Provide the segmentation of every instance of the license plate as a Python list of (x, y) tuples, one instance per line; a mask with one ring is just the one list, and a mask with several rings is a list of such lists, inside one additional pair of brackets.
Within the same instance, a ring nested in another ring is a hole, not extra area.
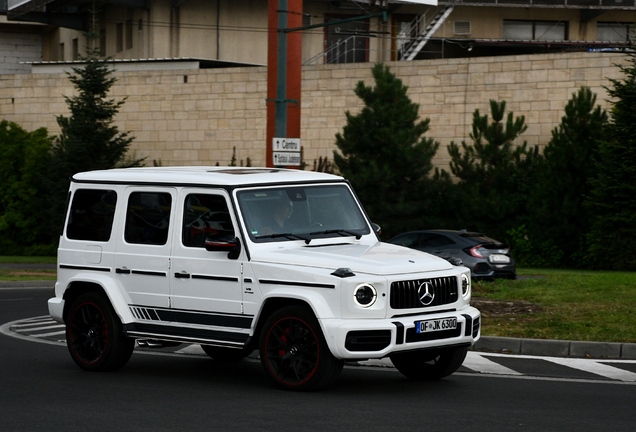
[(489, 260), (494, 263), (508, 263), (510, 262), (510, 258), (508, 256), (501, 254), (492, 254), (494, 255), (490, 255)]
[(457, 318), (444, 318), (440, 319), (421, 321), (416, 321), (415, 324), (416, 333), (426, 333), (431, 332), (448, 330), (452, 330), (457, 328)]

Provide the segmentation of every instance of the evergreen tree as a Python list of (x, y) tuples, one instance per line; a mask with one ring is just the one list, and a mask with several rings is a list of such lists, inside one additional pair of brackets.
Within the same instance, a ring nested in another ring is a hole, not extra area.
[(52, 151), (52, 163), (50, 187), (52, 191), (51, 204), (52, 209), (57, 218), (62, 218), (70, 177), (78, 172), (102, 169), (108, 169), (118, 166), (140, 166), (144, 159), (126, 159), (126, 153), (134, 138), (127, 132), (120, 132), (114, 124), (114, 118), (126, 99), (118, 101), (107, 98), (108, 93), (116, 81), (105, 60), (99, 60), (96, 50), (91, 50), (87, 57), (82, 58), (86, 65), (80, 68), (73, 68), (73, 73), (67, 73), (77, 92), (74, 97), (64, 97), (70, 112), (70, 117), (61, 115), (56, 118), (62, 132), (54, 143)]
[(451, 171), (459, 180), (458, 185), (462, 199), (463, 205), (457, 209), (467, 228), (482, 231), (496, 238), (503, 239), (507, 230), (519, 225), (525, 216), (530, 187), (533, 180), (535, 160), (539, 158), (538, 147), (529, 148), (525, 141), (520, 145), (515, 145), (515, 141), (527, 128), (524, 116), (515, 117), (512, 111), (504, 118), (506, 103), (490, 100), (491, 122), (487, 114), (482, 116), (477, 108), (473, 115), (472, 131), (470, 135), (472, 145), (463, 140), (460, 146), (452, 141), (448, 147)]
[(51, 254), (54, 249), (45, 247), (55, 238), (55, 233), (51, 231), (46, 199), (47, 195), (43, 175), (49, 167), (48, 158), (52, 139), (45, 128), (41, 128), (31, 132), (27, 132), (17, 124), (5, 121), (0, 121), (0, 176), (3, 186), (0, 190), (0, 248), (3, 254)]
[(626, 64), (618, 66), (625, 76), (622, 80), (610, 79), (612, 86), (606, 89), (611, 97), (611, 117), (605, 134), (606, 138), (600, 143), (597, 167), (597, 176), (592, 183), (592, 191), (588, 203), (592, 218), (592, 224), (588, 239), (590, 243), (589, 252), (591, 260), (600, 268), (622, 270), (636, 270), (636, 108), (636, 54), (629, 53)]
[(584, 266), (584, 256), (586, 252), (585, 237), (589, 229), (589, 218), (587, 209), (583, 205), (584, 200), (590, 193), (590, 179), (596, 175), (593, 162), (598, 152), (599, 141), (603, 139), (608, 117), (606, 111), (596, 104), (596, 96), (588, 87), (582, 87), (567, 103), (560, 125), (552, 131), (552, 138), (544, 150), (544, 157), (533, 193), (532, 202), (532, 218), (529, 222), (529, 231), (537, 253), (552, 251), (551, 262), (545, 262), (549, 266)]
[(402, 231), (421, 228), (435, 207), (430, 203), (435, 197), (428, 175), (432, 168), (432, 160), (440, 143), (422, 136), (429, 130), (429, 119), (418, 121), (419, 105), (412, 102), (407, 95), (408, 88), (384, 64), (376, 64), (372, 69), (375, 87), (366, 86), (363, 81), (358, 82), (354, 92), (366, 104), (356, 116), (346, 111), (347, 122), (342, 133), (336, 134), (336, 144), (339, 150), (334, 151), (334, 162), (339, 172), (349, 179), (373, 221), (381, 225), (384, 235), (388, 238)]

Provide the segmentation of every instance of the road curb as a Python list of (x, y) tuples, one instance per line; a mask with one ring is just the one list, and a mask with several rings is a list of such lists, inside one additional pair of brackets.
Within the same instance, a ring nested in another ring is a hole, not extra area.
[(594, 342), (578, 341), (556, 340), (524, 339), (490, 336), (482, 336), (472, 349), (476, 351), (495, 352), (536, 356), (583, 358), (606, 359), (617, 359), (632, 360), (636, 359), (636, 343), (630, 343)]

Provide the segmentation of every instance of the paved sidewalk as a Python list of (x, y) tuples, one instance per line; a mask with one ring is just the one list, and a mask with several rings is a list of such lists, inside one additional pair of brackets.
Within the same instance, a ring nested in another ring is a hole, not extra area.
[[(636, 359), (636, 343), (591, 342), (559, 340), (526, 339), (502, 337), (483, 336), (472, 349), (476, 351), (516, 354), (536, 356), (608, 359)], [(19, 288), (53, 288), (56, 281), (23, 281), (21, 282), (0, 282), (0, 289)], [(48, 269), (55, 268), (55, 264), (34, 264), (25, 266), (21, 268), (39, 268)], [(20, 268), (15, 264), (0, 264), (0, 268)]]

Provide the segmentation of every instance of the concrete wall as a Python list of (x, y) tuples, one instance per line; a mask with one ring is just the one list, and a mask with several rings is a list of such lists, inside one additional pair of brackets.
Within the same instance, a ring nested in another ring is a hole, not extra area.
[[(147, 156), (150, 163), (161, 160), (164, 165), (201, 165), (230, 163), (233, 147), (237, 147), (237, 157), (244, 160), (249, 156), (254, 166), (265, 164), (266, 94), (266, 68), (237, 68), (169, 71), (116, 72), (117, 81), (110, 95), (117, 100), (128, 97), (115, 122), (122, 131), (130, 131), (136, 138), (132, 147), (138, 157)], [(409, 97), (420, 106), (420, 117), (431, 119), (428, 135), (441, 143), (435, 162), (445, 168), (450, 160), (445, 147), (452, 141), (467, 140), (471, 129), (473, 110), (488, 113), (490, 99), (507, 101), (507, 109), (524, 116), (529, 127), (522, 138), (530, 144), (546, 145), (551, 138), (551, 130), (559, 124), (566, 103), (581, 86), (589, 86), (598, 96), (597, 102), (607, 108), (607, 95), (603, 87), (609, 84), (607, 78), (621, 78), (622, 74), (614, 64), (624, 60), (624, 56), (616, 53), (572, 53), (523, 56), (471, 58), (390, 63), (391, 69), (409, 88)], [(345, 111), (358, 112), (362, 105), (353, 90), (358, 80), (373, 85), (370, 71), (372, 63), (359, 64), (307, 66), (303, 69), (301, 137), (308, 164), (320, 156), (332, 156), (336, 134), (345, 124)], [(74, 90), (65, 74), (17, 74), (0, 76), (0, 118), (16, 122), (29, 131), (46, 126), (51, 134), (60, 133), (54, 116), (69, 114), (63, 96), (71, 96)]]

